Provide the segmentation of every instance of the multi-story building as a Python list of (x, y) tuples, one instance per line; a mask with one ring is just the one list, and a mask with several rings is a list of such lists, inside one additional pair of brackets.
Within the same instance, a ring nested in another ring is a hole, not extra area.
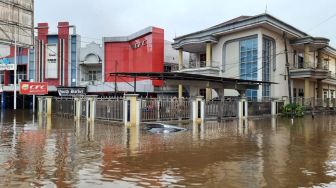
[[(48, 23), (39, 23), (37, 27), (37, 35), (35, 45), (34, 81), (41, 82), (47, 82), (50, 93), (56, 92), (56, 87), (61, 86), (77, 86), (79, 78), (78, 68), (79, 64), (79, 53), (81, 45), (80, 44), (80, 36), (76, 34), (76, 30), (75, 26), (71, 25), (67, 22), (58, 22), (58, 33), (55, 34), (49, 33), (48, 29), (49, 29)], [(70, 33), (70, 29), (73, 29), (72, 33)]]
[(103, 50), (102, 46), (94, 42), (92, 42), (83, 47), (80, 50), (80, 59), (78, 68), (79, 76), (78, 84), (79, 86), (83, 86), (100, 85), (102, 84), (102, 78), (103, 54)]
[[(286, 69), (285, 40), (287, 44), (290, 75), (291, 90), (294, 97), (334, 98), (336, 86), (336, 60), (336, 50), (329, 45), (329, 39), (320, 37), (314, 37), (268, 14), (262, 14), (254, 16), (241, 16), (206, 29), (178, 37), (174, 39), (173, 47), (181, 52), (188, 52), (192, 54), (190, 63), (188, 67), (184, 67), (179, 71), (201, 74), (208, 74), (217, 76), (250, 80), (268, 81), (278, 83), (273, 85), (265, 84), (261, 85), (258, 90), (252, 90), (240, 91), (225, 89), (223, 95), (228, 96), (245, 95), (250, 98), (274, 97), (279, 98), (289, 95), (288, 84), (288, 76)], [(217, 95), (211, 88), (207, 88), (206, 94), (208, 99)]]
[[(16, 107), (16, 101), (13, 105), (13, 95), (15, 96), (18, 90), (17, 83), (22, 80), (26, 80), (30, 79), (28, 74), (30, 54), (31, 48), (33, 44), (33, 40), (34, 32), (33, 28), (34, 24), (34, 0), (16, 1), (9, 0), (5, 1), (0, 1), (0, 64), (2, 65), (0, 69), (0, 82), (1, 104), (2, 107)], [(17, 75), (15, 80), (14, 67), (15, 52), (16, 51)], [(27, 101), (22, 97), (17, 99), (19, 100), (18, 107), (22, 106), (22, 101)], [(7, 67), (2, 64), (11, 64)], [(15, 46), (17, 47), (15, 51)]]
[[(162, 81), (151, 80), (147, 78), (139, 78), (135, 81), (131, 78), (114, 76), (109, 74), (115, 72), (163, 72), (164, 56), (164, 30), (156, 27), (148, 27), (128, 36), (118, 37), (103, 37), (104, 53), (104, 62), (102, 70), (102, 75), (105, 87), (100, 86), (100, 88), (104, 88), (107, 92), (115, 91), (121, 93), (134, 91), (134, 86), (136, 86), (136, 91), (140, 93), (153, 93), (155, 87), (159, 87), (162, 85)], [(94, 89), (99, 90), (99, 88)]]

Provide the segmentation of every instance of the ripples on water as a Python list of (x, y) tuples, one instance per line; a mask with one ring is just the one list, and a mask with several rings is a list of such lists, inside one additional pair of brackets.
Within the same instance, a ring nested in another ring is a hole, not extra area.
[(141, 129), (133, 128), (128, 129), (123, 126), (104, 123), (89, 124), (85, 121), (77, 123), (70, 119), (53, 117), (50, 119), (33, 117), (28, 111), (19, 112), (15, 115), (11, 112), (1, 114), (0, 135), (0, 187), (142, 187), (183, 187), (187, 186), (206, 187), (336, 187), (336, 182), (336, 120), (334, 116), (322, 116), (295, 120), (294, 125), (290, 125), (290, 121), (282, 118), (268, 118), (243, 121), (208, 122), (204, 125), (181, 124), (187, 131), (167, 135), (149, 133)]

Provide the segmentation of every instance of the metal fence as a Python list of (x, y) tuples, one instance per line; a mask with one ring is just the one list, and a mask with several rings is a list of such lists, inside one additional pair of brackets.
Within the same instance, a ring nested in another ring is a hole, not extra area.
[(123, 119), (124, 110), (123, 103), (123, 98), (97, 98), (96, 101), (96, 118), (102, 120), (122, 121)]
[(304, 106), (304, 108), (307, 110), (311, 110), (309, 109), (315, 108), (336, 107), (336, 99), (334, 98), (324, 98), (326, 99), (318, 98), (310, 98), (296, 97), (298, 98), (293, 98), (293, 101), (292, 99), (293, 104), (298, 104)]
[(190, 118), (191, 110), (191, 102), (189, 99), (167, 98), (141, 98), (140, 100), (141, 120), (144, 121), (160, 121), (169, 120), (188, 119)]
[(249, 101), (248, 104), (248, 115), (251, 116), (267, 115), (271, 115), (272, 113), (272, 103), (270, 101), (266, 102), (261, 102)]
[(211, 100), (205, 102), (205, 116), (206, 118), (217, 117), (237, 117), (238, 115), (238, 100)]
[(64, 116), (74, 116), (75, 112), (75, 103), (73, 98), (66, 98), (60, 97), (56, 97), (52, 99), (52, 112), (57, 115)]

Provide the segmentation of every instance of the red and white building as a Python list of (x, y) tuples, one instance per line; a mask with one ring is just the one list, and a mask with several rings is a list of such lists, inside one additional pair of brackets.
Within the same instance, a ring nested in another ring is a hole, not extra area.
[[(117, 91), (118, 93), (133, 92), (134, 80), (130, 78), (110, 76), (110, 73), (119, 72), (163, 72), (164, 66), (164, 30), (156, 27), (148, 27), (128, 36), (118, 37), (103, 37), (103, 60), (101, 78), (101, 83), (87, 85), (88, 92), (93, 93), (109, 93)], [(154, 81), (144, 78), (137, 78), (136, 83), (136, 91), (140, 93), (151, 93), (155, 92), (155, 88), (161, 86), (162, 82), (158, 81)]]

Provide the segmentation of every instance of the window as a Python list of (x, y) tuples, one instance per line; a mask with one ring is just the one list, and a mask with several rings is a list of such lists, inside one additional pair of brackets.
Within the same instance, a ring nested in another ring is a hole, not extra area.
[[(270, 81), (270, 74), (271, 62), (275, 61), (274, 60), (273, 53), (274, 45), (272, 40), (267, 38), (263, 38), (263, 45), (262, 64), (262, 80), (265, 81)], [(262, 87), (262, 96), (270, 97), (270, 84), (263, 84)]]
[(326, 99), (328, 98), (328, 90), (324, 89), (323, 92), (323, 98)]
[(295, 88), (293, 88), (293, 97), (296, 98), (297, 96), (297, 89)]
[[(251, 39), (247, 39), (241, 40), (239, 45), (240, 47), (240, 77), (241, 79), (252, 80), (256, 80), (258, 79), (257, 58), (257, 38), (249, 38)], [(246, 96), (250, 99), (257, 98), (257, 90), (250, 89), (246, 91)]]
[(301, 53), (298, 57), (298, 68), (304, 68), (304, 59)]
[(200, 56), (200, 65), (198, 66), (202, 67), (206, 67), (206, 54), (200, 54), (199, 58)]
[(95, 81), (99, 79), (99, 77), (100, 71), (88, 71), (88, 81)]
[(172, 67), (169, 65), (164, 65), (164, 72), (171, 72)]
[(302, 89), (298, 89), (298, 96), (300, 97), (304, 97), (304, 90)]
[(17, 80), (19, 81), (23, 81), (27, 79), (27, 72), (25, 64), (24, 66), (17, 66)]
[(334, 98), (334, 93), (335, 91), (334, 90), (330, 90), (330, 98)]

